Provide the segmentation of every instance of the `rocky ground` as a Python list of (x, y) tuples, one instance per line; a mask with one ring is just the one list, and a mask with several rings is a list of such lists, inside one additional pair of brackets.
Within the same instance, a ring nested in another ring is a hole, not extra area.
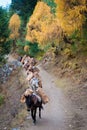
[[(23, 92), (28, 86), (28, 84), (26, 80), (26, 74), (22, 68), (20, 62), (15, 59), (11, 57), (9, 58), (11, 59), (9, 59), (7, 64), (3, 66), (0, 70), (0, 76), (1, 74), (0, 81), (0, 95), (1, 93), (4, 97), (4, 102), (0, 107), (0, 130), (10, 130), (11, 126), (11, 122), (16, 118), (20, 118), (18, 117), (17, 116), (20, 111), (20, 114), (23, 107), (24, 107), (20, 102), (20, 97)], [(20, 122), (21, 125), (22, 119), (18, 122)], [(22, 117), (23, 119), (23, 114), (21, 115)]]

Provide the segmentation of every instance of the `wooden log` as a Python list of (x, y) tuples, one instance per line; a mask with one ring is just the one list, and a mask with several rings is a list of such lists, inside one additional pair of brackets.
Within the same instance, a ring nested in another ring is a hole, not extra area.
[(24, 64), (24, 61), (26, 57), (26, 55), (24, 55), (21, 61), (22, 64)]
[(22, 103), (25, 103), (26, 99), (25, 96), (31, 95), (33, 92), (31, 89), (26, 89), (26, 90), (22, 95), (20, 99), (21, 104)]
[(27, 76), (27, 80), (30, 81), (33, 77), (34, 76), (32, 72), (29, 71), (29, 75)]
[(42, 83), (40, 79), (38, 83), (38, 84), (41, 89), (42, 87)]
[(36, 91), (39, 96), (41, 97), (43, 104), (45, 104), (49, 102), (49, 98), (48, 97), (45, 93), (42, 88), (39, 87)]

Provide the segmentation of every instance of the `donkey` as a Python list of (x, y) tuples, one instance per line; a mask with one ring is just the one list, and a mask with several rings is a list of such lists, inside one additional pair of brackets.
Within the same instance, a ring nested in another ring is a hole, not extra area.
[(27, 110), (30, 111), (31, 111), (31, 116), (33, 120), (33, 123), (36, 124), (36, 116), (37, 108), (39, 108), (39, 118), (41, 118), (41, 109), (43, 109), (42, 102), (41, 98), (37, 95), (33, 93), (33, 94), (25, 96), (24, 94), (25, 98), (25, 102), (27, 106)]

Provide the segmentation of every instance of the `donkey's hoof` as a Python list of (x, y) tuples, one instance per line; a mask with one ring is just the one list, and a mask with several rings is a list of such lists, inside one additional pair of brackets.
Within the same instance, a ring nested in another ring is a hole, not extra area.
[(36, 121), (33, 121), (33, 124), (36, 125)]
[(31, 109), (27, 108), (27, 111), (30, 112), (30, 110)]
[(41, 109), (44, 110), (44, 108), (45, 107), (41, 106)]
[(41, 119), (41, 116), (38, 117)]

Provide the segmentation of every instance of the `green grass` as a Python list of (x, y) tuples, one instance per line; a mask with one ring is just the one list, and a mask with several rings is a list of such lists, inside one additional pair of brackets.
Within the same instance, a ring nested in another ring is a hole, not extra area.
[(0, 107), (4, 102), (4, 95), (0, 94)]

